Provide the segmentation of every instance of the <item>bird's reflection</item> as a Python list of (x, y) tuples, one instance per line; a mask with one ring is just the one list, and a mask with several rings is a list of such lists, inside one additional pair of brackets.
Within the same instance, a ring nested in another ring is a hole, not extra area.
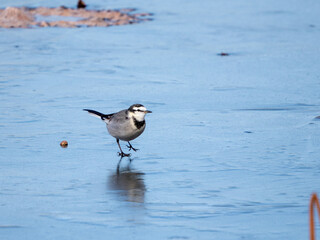
[(126, 200), (131, 202), (144, 203), (145, 194), (146, 188), (143, 177), (144, 173), (136, 171), (133, 168), (132, 170), (129, 163), (127, 166), (123, 167), (118, 166), (116, 171), (109, 176), (108, 183), (108, 188), (111, 190), (118, 190), (119, 195)]

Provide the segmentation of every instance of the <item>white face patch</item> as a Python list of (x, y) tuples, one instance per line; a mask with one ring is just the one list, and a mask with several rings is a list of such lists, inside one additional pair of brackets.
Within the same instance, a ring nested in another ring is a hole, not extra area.
[(145, 112), (147, 109), (143, 106), (139, 107), (135, 107), (134, 106), (133, 111), (141, 112)]
[(141, 107), (134, 107), (133, 106), (132, 111), (130, 114), (130, 112), (128, 113), (136, 119), (136, 120), (140, 122), (143, 121), (146, 114), (147, 109), (143, 106), (139, 106)]

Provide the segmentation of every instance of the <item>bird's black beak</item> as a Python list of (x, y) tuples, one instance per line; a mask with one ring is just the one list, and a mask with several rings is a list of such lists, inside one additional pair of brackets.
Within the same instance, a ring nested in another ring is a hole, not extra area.
[(146, 110), (145, 113), (152, 113), (152, 111)]

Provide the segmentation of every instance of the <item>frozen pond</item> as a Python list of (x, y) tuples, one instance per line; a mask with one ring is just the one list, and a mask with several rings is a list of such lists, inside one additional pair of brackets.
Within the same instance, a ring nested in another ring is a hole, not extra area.
[[(0, 29), (0, 239), (12, 240), (57, 239), (224, 239), (248, 239), (253, 240), (308, 239), (308, 205), (311, 192), (320, 192), (320, 121), (314, 120), (320, 113), (320, 97), (319, 46), (320, 32), (319, 1), (265, 1), (223, 0), (186, 1), (178, 0), (146, 1), (96, 1), (87, 1), (89, 7), (101, 9), (135, 7), (138, 12), (154, 12), (154, 21), (120, 27), (67, 29), (63, 28)], [(142, 136), (131, 143), (141, 150), (133, 154), (131, 163), (124, 157), (117, 175), (118, 149), (115, 139), (109, 136), (103, 123), (81, 110), (88, 107), (108, 114), (128, 107), (134, 103), (141, 103), (154, 112), (147, 116), (147, 127)], [(12, 0), (9, 4), (17, 6), (73, 6), (77, 2), (72, 0), (47, 1), (33, 0)], [(64, 149), (59, 146), (61, 140), (69, 141), (69, 147)], [(8, 1), (0, 1), (0, 7), (5, 8)], [(224, 51), (230, 56), (218, 56)]]

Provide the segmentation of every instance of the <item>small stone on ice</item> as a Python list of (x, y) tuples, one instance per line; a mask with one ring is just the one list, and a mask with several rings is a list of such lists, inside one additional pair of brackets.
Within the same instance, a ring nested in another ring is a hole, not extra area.
[(60, 146), (64, 148), (66, 148), (68, 146), (68, 142), (64, 140), (60, 142)]

